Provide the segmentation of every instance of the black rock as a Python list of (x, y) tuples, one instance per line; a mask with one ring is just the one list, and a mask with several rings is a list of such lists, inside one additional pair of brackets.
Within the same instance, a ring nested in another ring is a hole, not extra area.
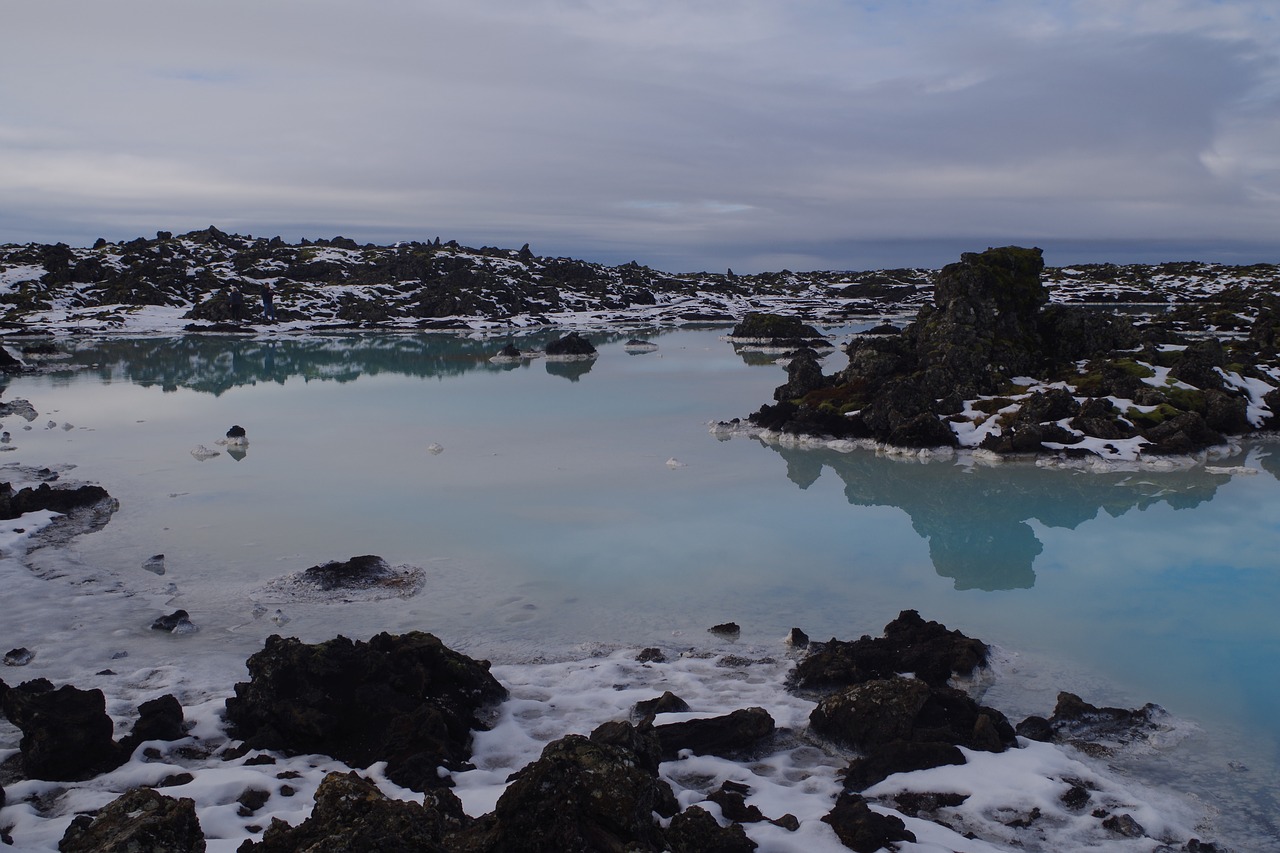
[(740, 635), (740, 626), (736, 623), (732, 622), (728, 622), (715, 625), (708, 629), (708, 632), (727, 637), (736, 637)]
[(225, 702), (231, 732), (253, 749), (279, 750), (292, 754), (316, 752), (332, 756), (359, 768), (387, 760), (387, 776), (398, 784), (420, 791), (447, 784), (436, 770), (441, 766), (460, 768), (470, 755), (470, 729), (481, 726), (476, 716), (481, 707), (504, 699), (508, 692), (490, 675), (487, 661), (477, 661), (453, 651), (430, 633), (414, 632), (399, 636), (382, 633), (365, 643), (340, 637), (313, 646), (275, 635), (268, 638), (264, 649), (247, 659), (250, 681), (235, 685), (236, 695)]
[(797, 666), (790, 678), (790, 685), (796, 689), (827, 689), (855, 684), (870, 680), (888, 678), (898, 673), (911, 672), (924, 683), (941, 686), (947, 684), (953, 674), (970, 676), (976, 668), (986, 665), (988, 650), (986, 644), (935, 622), (923, 620), (915, 610), (906, 610), (884, 628), (884, 638), (863, 637), (852, 642), (832, 640), (814, 648)]
[(586, 339), (582, 337), (576, 332), (569, 333), (548, 343), (545, 348), (545, 355), (550, 356), (587, 356), (597, 354), (596, 348)]
[(181, 705), (171, 693), (143, 703), (138, 708), (139, 716), (130, 734), (119, 743), (126, 755), (132, 754), (138, 745), (146, 741), (158, 740), (163, 741), (174, 741), (185, 737), (185, 719)]
[(632, 718), (652, 720), (656, 715), (664, 713), (678, 713), (690, 710), (690, 706), (682, 699), (670, 691), (665, 691), (661, 696), (653, 699), (640, 701), (636, 703), (632, 711)]
[(28, 778), (56, 781), (76, 781), (83, 780), (118, 767), (126, 758), (112, 738), (114, 724), (106, 712), (106, 700), (100, 689), (82, 690), (67, 684), (56, 690), (47, 679), (36, 679), (8, 689), (3, 696), (4, 715), (24, 733), (20, 743), (23, 770)]
[(14, 493), (9, 483), (0, 483), (0, 519), (12, 519), (36, 510), (49, 510), (65, 514), (77, 508), (90, 506), (111, 500), (110, 495), (101, 486), (87, 485), (74, 488), (53, 488), (46, 482), (34, 488), (26, 487)]
[(784, 641), (786, 644), (798, 649), (808, 648), (810, 642), (810, 638), (805, 632), (798, 628), (792, 627)]
[[(609, 721), (598, 726), (589, 736), (593, 742), (607, 744), (627, 750), (635, 756), (638, 764), (656, 778), (662, 758), (660, 742), (651, 724), (643, 721), (637, 725), (622, 721)], [(665, 810), (665, 802), (661, 811), (669, 817), (676, 809)]]
[(757, 844), (748, 837), (742, 827), (736, 823), (723, 828), (710, 813), (696, 805), (676, 814), (666, 832), (666, 838), (672, 853), (749, 853), (757, 848)]
[(450, 840), (454, 851), (551, 851), (660, 851), (667, 845), (653, 815), (664, 808), (674, 814), (675, 799), (668, 786), (638, 764), (631, 750), (573, 734), (547, 744), (538, 760), (515, 773), (493, 812)]
[(859, 853), (873, 853), (898, 841), (916, 842), (916, 836), (907, 829), (900, 818), (890, 815), (882, 815), (871, 810), (864, 799), (859, 795), (846, 792), (840, 794), (832, 811), (821, 819), (832, 826), (842, 844)]
[(226, 431), (226, 438), (231, 439), (236, 439), (243, 438), (247, 435), (245, 429), (239, 425), (233, 425)]
[(30, 661), (34, 659), (35, 653), (25, 647), (13, 648), (4, 654), (3, 661), (4, 665), (17, 667), (27, 665)]
[(184, 633), (194, 630), (195, 626), (190, 620), (189, 615), (185, 610), (179, 609), (170, 614), (157, 618), (150, 627), (154, 630), (167, 631), (173, 633)]
[(302, 579), (322, 590), (329, 591), (339, 589), (359, 589), (375, 585), (395, 576), (394, 570), (380, 557), (373, 555), (356, 556), (345, 562), (333, 561), (306, 569), (302, 574)]
[(658, 725), (655, 730), (662, 746), (663, 757), (667, 760), (676, 758), (680, 750), (687, 749), (695, 754), (728, 757), (756, 748), (762, 740), (771, 736), (775, 730), (774, 720), (764, 708), (754, 707), (738, 710), (726, 715)]
[(953, 744), (937, 741), (922, 742), (905, 740), (895, 740), (871, 747), (861, 756), (853, 760), (843, 772), (846, 790), (861, 791), (898, 772), (908, 772), (947, 765), (964, 765), (966, 761), (960, 749)]
[(160, 794), (149, 788), (134, 788), (110, 803), (93, 817), (81, 816), (72, 821), (59, 844), (60, 853), (203, 853), (207, 848), (192, 799), (174, 799)]
[(659, 648), (653, 647), (647, 647), (638, 654), (636, 660), (642, 663), (663, 663), (667, 660), (665, 655)]
[(247, 841), (237, 849), (242, 853), (294, 853), (298, 851), (322, 851), (326, 853), (363, 853), (368, 850), (383, 853), (444, 853), (443, 838), (471, 823), (455, 795), (446, 789), (436, 789), (426, 792), (424, 804), (388, 798), (371, 782), (352, 772), (345, 774), (334, 772), (326, 776), (316, 792), (315, 805), (307, 819), (295, 828), (274, 818), (259, 842)]

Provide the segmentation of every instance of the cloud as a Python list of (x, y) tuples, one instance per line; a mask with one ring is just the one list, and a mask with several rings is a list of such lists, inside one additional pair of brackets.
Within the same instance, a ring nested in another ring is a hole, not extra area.
[(999, 245), (1029, 236), (1048, 242), (1131, 241), (1135, 252), (1170, 238), (1280, 248), (1272, 227), (1280, 200), (1274, 118), (1280, 98), (1280, 31), (1266, 2), (910, 0), (895, 3), (753, 0), (540, 0), (462, 5), (430, 0), (227, 2), (196, 7), (135, 0), (66, 0), (11, 9), (0, 37), (0, 80), (23, 82), (0, 87), (0, 194), (7, 200), (1, 239), (88, 241), (99, 234), (123, 238), (145, 221), (167, 231), (213, 223), (246, 233), (393, 239), (440, 235), (474, 243), (535, 244), (535, 250), (662, 266), (752, 269), (754, 259), (799, 256), (836, 269), (853, 265), (847, 246), (872, 243), (906, 252), (965, 239)]

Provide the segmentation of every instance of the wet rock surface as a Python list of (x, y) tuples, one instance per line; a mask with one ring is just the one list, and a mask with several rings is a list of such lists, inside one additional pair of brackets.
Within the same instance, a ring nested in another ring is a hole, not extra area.
[(313, 646), (272, 634), (263, 650), (248, 658), (250, 681), (236, 684), (236, 695), (226, 701), (227, 718), (233, 733), (252, 748), (281, 750), (290, 753), (318, 752), (336, 757), (358, 768), (378, 761), (388, 761), (387, 777), (417, 791), (444, 784), (437, 767), (460, 767), (470, 755), (470, 731), (480, 725), (476, 715), (483, 706), (505, 699), (506, 691), (488, 672), (488, 665), (452, 651), (431, 634), (416, 632), (403, 635), (379, 634), (366, 643), (341, 637)]
[(81, 816), (74, 819), (64, 835), (58, 849), (63, 853), (203, 853), (206, 849), (206, 842), (196, 813), (194, 800), (169, 798), (148, 788), (136, 788), (111, 802), (93, 817)]
[(57, 781), (74, 781), (83, 780), (118, 767), (126, 758), (113, 739), (113, 722), (106, 712), (106, 700), (101, 690), (81, 690), (68, 684), (56, 689), (47, 679), (36, 679), (5, 690), (1, 701), (5, 717), (23, 732), (20, 747), (23, 772), (29, 778)]
[(686, 749), (698, 755), (732, 756), (756, 748), (762, 740), (771, 736), (775, 730), (774, 720), (764, 708), (753, 707), (734, 711), (729, 714), (655, 726), (664, 759), (674, 758), (682, 750)]

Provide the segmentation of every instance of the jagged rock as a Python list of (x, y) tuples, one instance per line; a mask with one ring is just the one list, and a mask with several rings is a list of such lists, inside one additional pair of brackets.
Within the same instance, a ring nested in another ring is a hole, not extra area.
[(896, 773), (913, 771), (947, 765), (962, 765), (966, 763), (963, 753), (956, 745), (939, 741), (927, 741), (923, 742), (898, 739), (869, 748), (864, 755), (854, 759), (843, 772), (846, 790), (861, 791)]
[(786, 368), (788, 381), (776, 389), (773, 396), (776, 401), (797, 400), (817, 390), (827, 387), (833, 383), (830, 378), (823, 375), (822, 368), (815, 351), (807, 346), (795, 351)]
[(665, 691), (661, 696), (654, 699), (638, 701), (632, 711), (633, 718), (652, 721), (656, 715), (664, 713), (678, 713), (690, 710), (688, 703), (670, 691)]
[(695, 754), (728, 757), (757, 747), (761, 741), (775, 733), (774, 719), (762, 707), (734, 710), (730, 714), (656, 726), (655, 731), (661, 743), (663, 756), (667, 761), (676, 758), (680, 750), (687, 749)]
[(747, 314), (731, 331), (729, 337), (737, 340), (767, 342), (780, 345), (804, 343), (811, 346), (817, 342), (825, 345), (825, 338), (812, 326), (805, 323), (798, 317), (766, 313), (751, 312)]
[(906, 828), (902, 820), (896, 816), (880, 814), (871, 810), (864, 799), (856, 794), (846, 792), (840, 794), (832, 811), (821, 819), (831, 826), (844, 846), (861, 853), (873, 853), (898, 841), (916, 842), (916, 836)]
[(648, 647), (640, 651), (636, 658), (637, 662), (644, 663), (663, 663), (667, 660), (665, 655), (660, 648), (652, 647)]
[(162, 616), (153, 621), (150, 627), (154, 630), (164, 631), (176, 634), (193, 633), (196, 627), (185, 610), (179, 609), (170, 614)]
[(572, 734), (547, 744), (539, 759), (517, 772), (497, 803), (494, 811), (451, 839), (450, 847), (458, 853), (559, 851), (579, 853), (597, 851), (661, 851), (666, 845), (653, 813), (676, 804), (668, 785), (641, 767), (632, 751)]
[(242, 738), (251, 749), (278, 749), (290, 753), (323, 752), (359, 768), (385, 759), (388, 777), (399, 784), (419, 791), (446, 784), (436, 769), (441, 766), (459, 768), (470, 755), (470, 730), (480, 726), (475, 714), (482, 706), (505, 699), (507, 692), (489, 673), (487, 661), (477, 661), (453, 651), (430, 633), (412, 632), (398, 637), (383, 632), (365, 643), (341, 637), (313, 646), (272, 634), (263, 650), (247, 659), (250, 681), (236, 684), (235, 695), (226, 701), (227, 719), (234, 737)]
[(72, 821), (59, 844), (60, 853), (203, 853), (206, 849), (206, 843), (195, 809), (194, 801), (186, 798), (172, 799), (147, 788), (135, 788), (109, 803), (95, 817), (81, 816)]
[(596, 355), (597, 351), (590, 341), (580, 335), (575, 331), (549, 342), (545, 348), (545, 354), (550, 357), (564, 357), (569, 356), (584, 357)]
[(106, 701), (101, 689), (81, 690), (68, 684), (56, 690), (47, 679), (36, 679), (8, 689), (3, 696), (4, 715), (24, 733), (20, 743), (23, 771), (28, 778), (56, 781), (80, 781), (118, 767), (125, 758), (113, 740), (113, 722), (106, 712)]
[(635, 756), (639, 765), (656, 778), (662, 758), (661, 744), (651, 724), (643, 721), (637, 725), (622, 721), (609, 721), (598, 726), (589, 736), (593, 742), (611, 745), (627, 750)]
[(346, 562), (332, 561), (306, 569), (302, 574), (302, 579), (322, 590), (329, 591), (340, 589), (361, 589), (378, 584), (396, 576), (395, 572), (381, 557), (373, 555), (355, 556)]
[(757, 806), (745, 804), (745, 795), (751, 792), (749, 787), (729, 780), (722, 782), (721, 787), (707, 796), (707, 800), (720, 806), (722, 815), (728, 820), (738, 823), (762, 822), (768, 819)]
[(810, 638), (803, 630), (793, 627), (784, 639), (784, 643), (794, 648), (800, 649), (807, 648), (810, 644)]
[(76, 508), (90, 506), (112, 499), (104, 488), (94, 485), (86, 485), (74, 488), (54, 488), (45, 482), (34, 488), (27, 487), (14, 492), (10, 483), (0, 483), (0, 519), (14, 519), (25, 513), (40, 510), (49, 510), (65, 514)]
[(176, 697), (171, 694), (166, 695), (143, 703), (138, 707), (139, 717), (128, 736), (121, 740), (120, 747), (126, 755), (130, 755), (142, 742), (155, 740), (174, 741), (183, 738), (186, 734), (184, 728), (185, 720), (182, 708)]
[(945, 687), (935, 687), (917, 679), (896, 677), (865, 682), (822, 698), (810, 714), (810, 726), (813, 731), (836, 742), (864, 751), (872, 750), (898, 740), (922, 743), (935, 742), (958, 745), (983, 751), (1000, 752), (1017, 741), (1013, 728), (999, 711), (980, 706), (961, 691)]
[(1076, 743), (1127, 742), (1160, 728), (1159, 718), (1165, 713), (1159, 706), (1148, 704), (1141, 708), (1132, 710), (1110, 707), (1098, 707), (1086, 702), (1077, 695), (1069, 692), (1060, 692), (1051, 718), (1029, 717), (1018, 724), (1017, 733), (1032, 740)]
[(1144, 453), (1173, 455), (1193, 453), (1205, 447), (1221, 444), (1225, 441), (1223, 436), (1210, 428), (1198, 412), (1190, 411), (1170, 418), (1143, 433), (1150, 443), (1144, 447)]
[(740, 626), (736, 623), (730, 622), (715, 625), (708, 629), (708, 632), (725, 637), (735, 638), (740, 635)]
[(4, 654), (3, 661), (3, 665), (16, 667), (28, 665), (34, 658), (36, 654), (25, 647), (13, 648)]
[(426, 791), (424, 804), (388, 798), (371, 782), (352, 772), (345, 774), (334, 772), (327, 775), (317, 790), (314, 807), (309, 817), (295, 828), (274, 818), (259, 842), (247, 841), (238, 848), (239, 853), (365, 853), (370, 850), (385, 853), (445, 853), (443, 842), (446, 835), (459, 831), (470, 823), (457, 797), (445, 788)]
[(899, 673), (909, 672), (924, 683), (940, 686), (947, 684), (953, 674), (969, 676), (978, 668), (986, 665), (988, 653), (986, 644), (933, 621), (926, 621), (914, 610), (905, 610), (885, 626), (883, 638), (864, 637), (852, 642), (835, 640), (816, 646), (797, 666), (789, 681), (794, 689), (823, 689), (851, 685), (875, 679), (884, 679)]
[(666, 837), (672, 853), (748, 853), (757, 849), (758, 845), (748, 837), (742, 827), (736, 823), (723, 828), (710, 813), (696, 805), (676, 814), (666, 832)]

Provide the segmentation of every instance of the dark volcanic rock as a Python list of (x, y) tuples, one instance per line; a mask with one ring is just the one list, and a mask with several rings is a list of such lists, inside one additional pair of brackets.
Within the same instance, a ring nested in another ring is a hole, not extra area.
[(275, 635), (268, 638), (264, 649), (247, 659), (250, 681), (236, 684), (236, 695), (226, 701), (227, 718), (234, 736), (243, 739), (251, 749), (276, 749), (291, 753), (322, 752), (361, 768), (380, 760), (388, 761), (387, 776), (398, 784), (420, 791), (444, 784), (436, 768), (461, 766), (470, 754), (470, 730), (479, 726), (475, 713), (483, 706), (506, 698), (506, 690), (489, 674), (487, 662), (478, 662), (453, 651), (430, 633), (412, 632), (398, 637), (383, 632), (366, 643), (340, 637), (313, 646)]
[(832, 640), (819, 646), (815, 644), (810, 652), (797, 666), (791, 677), (791, 685), (797, 689), (821, 689), (851, 685), (874, 679), (882, 679), (909, 672), (925, 683), (940, 686), (947, 684), (953, 674), (970, 675), (978, 667), (985, 666), (988, 652), (986, 644), (936, 622), (923, 620), (915, 610), (906, 610), (886, 626), (883, 638), (864, 637), (852, 642)]
[(306, 569), (302, 574), (302, 579), (326, 591), (341, 589), (357, 589), (374, 585), (396, 575), (394, 571), (381, 557), (373, 555), (356, 556), (345, 562), (332, 561)]
[(661, 696), (654, 699), (638, 701), (632, 711), (632, 717), (639, 719), (646, 719), (652, 721), (655, 716), (662, 713), (676, 713), (690, 710), (690, 706), (682, 699), (670, 691), (665, 691)]
[(247, 841), (238, 848), (241, 853), (299, 853), (304, 850), (319, 853), (360, 853), (375, 851), (382, 853), (444, 853), (443, 839), (446, 835), (460, 830), (470, 822), (456, 796), (447, 789), (428, 790), (424, 804), (388, 798), (371, 782), (353, 773), (335, 773), (327, 775), (316, 792), (315, 806), (310, 816), (295, 828), (275, 818), (259, 842)]
[(871, 810), (864, 799), (859, 795), (846, 792), (839, 796), (832, 811), (821, 819), (832, 827), (843, 844), (859, 853), (873, 853), (898, 841), (916, 842), (916, 836), (907, 829), (900, 818), (890, 815), (882, 815)]
[(659, 725), (654, 727), (662, 746), (663, 758), (669, 760), (675, 758), (680, 750), (689, 749), (695, 754), (727, 757), (756, 747), (761, 740), (772, 735), (775, 730), (774, 720), (763, 708), (754, 707), (734, 711), (727, 715)]
[(1086, 702), (1077, 695), (1067, 692), (1060, 692), (1052, 716), (1046, 720), (1040, 717), (1029, 717), (1018, 724), (1017, 733), (1031, 739), (1045, 741), (1098, 744), (1103, 743), (1122, 743), (1134, 740), (1160, 728), (1160, 719), (1164, 713), (1160, 707), (1152, 704), (1133, 710), (1110, 707), (1098, 707)]
[(130, 755), (140, 743), (153, 740), (170, 741), (179, 740), (185, 736), (184, 726), (185, 720), (181, 705), (171, 693), (143, 703), (138, 708), (139, 716), (130, 734), (120, 742), (120, 746), (126, 755)]
[(573, 734), (547, 744), (539, 759), (516, 773), (491, 814), (481, 818), (469, 829), (451, 839), (450, 847), (459, 853), (508, 853), (554, 851), (585, 853), (597, 851), (658, 851), (665, 848), (661, 830), (653, 817), (654, 811), (674, 811), (674, 797), (666, 784), (642, 768), (629, 750)]
[(666, 832), (667, 840), (672, 853), (749, 853), (757, 848), (757, 844), (747, 837), (742, 827), (735, 823), (723, 828), (710, 813), (697, 806), (692, 806), (674, 817)]
[(95, 817), (81, 816), (72, 821), (59, 844), (60, 853), (203, 853), (206, 849), (206, 843), (195, 809), (194, 801), (186, 798), (172, 799), (147, 788), (135, 788), (108, 804)]
[(964, 765), (966, 761), (960, 749), (953, 744), (936, 741), (919, 742), (906, 740), (896, 740), (878, 745), (850, 763), (843, 774), (846, 790), (861, 791), (896, 773), (912, 771), (947, 765)]
[(824, 376), (816, 353), (812, 348), (803, 347), (794, 354), (788, 363), (786, 368), (788, 380), (785, 384), (775, 389), (773, 397), (776, 401), (797, 400), (813, 392), (832, 385), (831, 378)]
[(86, 485), (75, 488), (54, 488), (45, 482), (35, 488), (24, 488), (14, 493), (9, 483), (0, 483), (0, 519), (14, 519), (25, 513), (40, 510), (49, 510), (65, 514), (76, 508), (91, 506), (111, 499), (109, 494), (100, 486)]
[(859, 684), (823, 698), (810, 714), (810, 727), (818, 734), (864, 752), (877, 749), (897, 740), (953, 744), (984, 751), (1001, 752), (1016, 741), (1013, 728), (999, 711), (980, 706), (965, 694), (952, 688), (931, 686), (917, 679), (894, 677)]
[(733, 339), (775, 342), (811, 342), (824, 339), (813, 326), (806, 324), (797, 317), (766, 313), (753, 313), (746, 315), (731, 331), (729, 337)]
[(80, 781), (118, 767), (126, 757), (113, 741), (113, 722), (106, 713), (106, 700), (100, 689), (82, 690), (69, 685), (56, 689), (46, 679), (36, 679), (8, 689), (3, 696), (4, 715), (23, 732), (20, 748), (24, 773), (30, 778), (57, 781)]
[(597, 354), (597, 350), (590, 341), (574, 332), (569, 333), (548, 343), (545, 348), (545, 355), (550, 356), (588, 356)]

